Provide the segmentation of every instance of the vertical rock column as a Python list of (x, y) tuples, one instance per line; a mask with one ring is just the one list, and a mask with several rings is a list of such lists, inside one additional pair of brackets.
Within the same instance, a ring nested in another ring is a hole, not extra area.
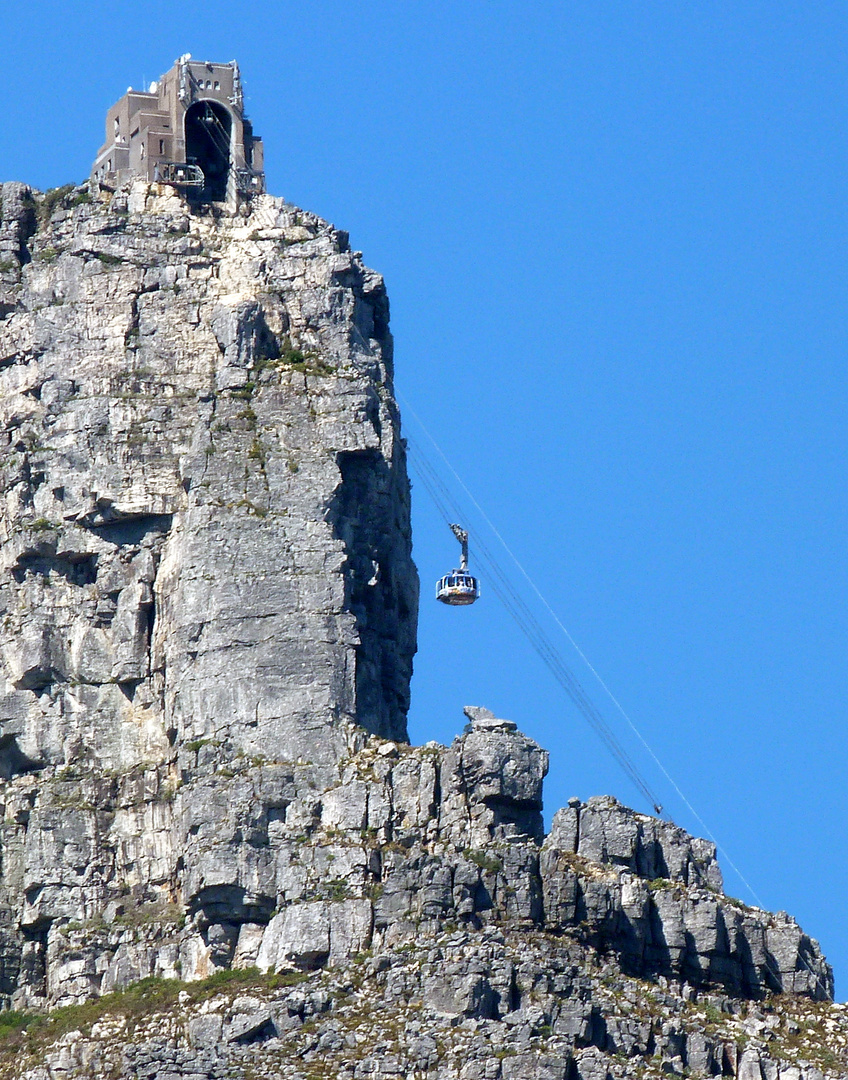
[[(41, 196), (20, 185), (3, 185), (0, 214), (0, 780), (8, 787), (0, 902), (7, 991), (23, 978), (33, 996), (46, 993), (68, 950), (62, 926), (79, 922), (80, 994), (97, 990), (103, 969), (92, 929), (102, 913), (145, 904), (186, 905), (213, 942), (215, 925), (267, 917), (258, 834), (224, 828), (228, 799), (210, 793), (233, 772), (300, 760), (331, 765), (374, 732), (404, 741), (417, 608), (417, 578), (410, 554), (409, 491), (391, 384), (391, 340), (384, 283), (349, 250), (345, 233), (268, 195), (253, 200), (243, 217), (194, 214), (172, 190), (138, 181), (117, 191), (70, 189)], [(126, 955), (125, 970), (148, 974), (168, 952), (154, 944)], [(233, 857), (216, 861), (213, 852), (227, 838)]]

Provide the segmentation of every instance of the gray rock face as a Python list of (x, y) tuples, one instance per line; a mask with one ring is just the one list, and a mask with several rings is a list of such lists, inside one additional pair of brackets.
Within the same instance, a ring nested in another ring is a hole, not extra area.
[[(3, 490), (0, 518), (0, 772), (25, 804), (4, 845), (20, 846), (21, 862), (5, 871), (18, 877), (22, 894), (8, 900), (41, 979), (46, 939), (58, 919), (90, 920), (113, 898), (153, 904), (181, 894), (190, 905), (215, 908), (217, 893), (244, 894), (243, 913), (274, 907), (262, 856), (242, 858), (240, 843), (218, 829), (236, 801), (209, 777), (232, 760), (333, 763), (362, 744), (368, 731), (404, 741), (417, 606), (417, 579), (410, 557), (408, 484), (391, 385), (391, 342), (384, 284), (348, 247), (346, 235), (268, 195), (255, 199), (243, 217), (194, 216), (174, 193), (138, 182), (125, 190), (35, 197), (21, 184), (3, 185), (0, 226), (0, 437)], [(285, 810), (278, 776), (252, 827), (263, 830)], [(204, 829), (214, 833), (214, 858), (204, 854)]]
[(732, 1077), (736, 1080), (815, 1080), (848, 1075), (848, 1013), (841, 1007), (782, 996), (757, 1008), (730, 998), (631, 979), (575, 940), (487, 927), (475, 932), (447, 932), (344, 965), (268, 978), (248, 972), (227, 987), (198, 984), (178, 993), (164, 986), (143, 1015), (134, 1010), (128, 1024), (120, 998), (110, 1010), (105, 1002), (96, 1023), (38, 1043), (31, 1039), (24, 1057), (0, 1043), (0, 1067), (5, 1075), (38, 1080), (59, 1076), (183, 1077), (204, 1080), (262, 1077), (287, 1080), (303, 1077), (432, 1077), (436, 1080), (567, 1080), (578, 1078)]
[[(465, 708), (469, 724), (451, 745), (407, 746), (405, 719), (415, 635), (417, 580), (410, 556), (409, 493), (392, 384), (388, 305), (381, 280), (349, 250), (345, 234), (280, 200), (259, 196), (238, 216), (192, 213), (170, 189), (139, 182), (115, 192), (75, 189), (39, 197), (21, 185), (3, 185), (0, 207), (0, 461), (0, 1003), (36, 1010), (108, 995), (149, 977), (182, 981), (166, 1012), (131, 1031), (120, 1011), (41, 1048), (42, 1060), (0, 1058), (0, 1076), (268, 1077), (417, 1075), (482, 1080), (722, 1074), (762, 1080), (820, 1080), (812, 1062), (792, 1056), (803, 1010), (831, 1009), (832, 975), (817, 945), (787, 916), (747, 907), (724, 894), (713, 845), (607, 798), (569, 801), (544, 837), (541, 794), (549, 755), (512, 723), (479, 706)], [(785, 1016), (786, 1050), (775, 1051), (771, 1018), (748, 1030), (750, 1001), (796, 1001)]]
[(608, 797), (594, 797), (585, 804), (558, 811), (542, 849), (541, 860), (546, 926), (566, 928), (578, 923), (596, 948), (615, 950), (624, 970), (632, 974), (680, 978), (695, 986), (715, 985), (745, 997), (785, 991), (825, 998), (832, 994), (831, 974), (816, 945), (785, 912), (774, 916), (725, 896), (713, 843), (693, 838), (674, 825), (631, 811)]
[[(258, 198), (249, 217), (214, 220), (190, 216), (183, 202), (139, 183), (109, 199), (56, 211), (31, 242), (31, 256), (0, 334), (6, 503), (2, 524), (7, 629), (2, 651), (12, 699), (5, 708), (28, 716), (18, 741), (31, 759), (60, 764), (71, 756), (53, 718), (40, 723), (31, 694), (56, 702), (73, 682), (85, 714), (117, 714), (122, 703), (151, 705), (178, 743), (211, 738), (249, 754), (334, 759), (346, 744), (344, 720), (389, 737), (404, 738), (418, 586), (409, 556), (408, 491), (391, 390), (391, 347), (383, 282), (349, 252), (345, 235), (271, 197)], [(137, 734), (99, 720), (86, 747), (107, 768), (134, 764), (147, 752)], [(21, 238), (27, 223), (25, 198), (14, 184), (4, 200), (4, 233)]]
[(5, 318), (16, 306), (16, 286), (20, 279), (21, 266), (29, 261), (28, 242), (36, 227), (35, 205), (29, 187), (20, 183), (5, 183), (0, 186), (0, 318)]

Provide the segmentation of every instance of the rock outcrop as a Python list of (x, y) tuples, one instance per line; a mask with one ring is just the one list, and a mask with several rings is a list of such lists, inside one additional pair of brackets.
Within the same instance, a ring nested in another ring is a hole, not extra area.
[(751, 908), (725, 895), (713, 845), (606, 797), (568, 803), (545, 836), (541, 798), (549, 755), (511, 723), (478, 706), (466, 708), (467, 726), (451, 745), (408, 746), (405, 723), (417, 607), (404, 453), (392, 390), (388, 306), (382, 281), (349, 250), (345, 234), (280, 200), (259, 196), (234, 216), (191, 209), (170, 189), (138, 181), (117, 191), (70, 189), (44, 195), (4, 184), (0, 225), (0, 442), (5, 447), (0, 512), (0, 996), (12, 1012), (0, 1050), (0, 1076), (230, 1077), (406, 1076), (498, 1080), (725, 1074), (744, 1080), (819, 1080), (818, 1068), (839, 1069), (848, 1023), (832, 998), (832, 975), (818, 947), (788, 916)]
[[(404, 740), (417, 606), (417, 579), (410, 555), (408, 486), (391, 385), (391, 343), (384, 283), (351, 252), (345, 234), (277, 199), (258, 197), (246, 217), (195, 215), (174, 192), (138, 182), (119, 192), (61, 191), (36, 199), (21, 185), (3, 186), (0, 411), (4, 499), (0, 511), (0, 726), (0, 773), (7, 779), (4, 877), (7, 911), (0, 993), (52, 999), (52, 935), (63, 920), (88, 923), (113, 905), (183, 903), (212, 917), (222, 906), (240, 920), (266, 918), (276, 903), (265, 858), (219, 832), (242, 787), (212, 778), (233, 763), (300, 762), (331, 766), (364, 743), (368, 732)], [(274, 830), (292, 793), (280, 771), (254, 774), (268, 789), (256, 827)], [(215, 832), (215, 853), (205, 852), (206, 830)]]

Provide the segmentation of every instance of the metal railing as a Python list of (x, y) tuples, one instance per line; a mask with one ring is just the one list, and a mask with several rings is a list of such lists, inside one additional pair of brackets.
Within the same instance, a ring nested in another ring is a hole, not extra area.
[(158, 162), (155, 168), (154, 180), (180, 187), (191, 187), (202, 188), (205, 183), (205, 175), (199, 165), (175, 162)]

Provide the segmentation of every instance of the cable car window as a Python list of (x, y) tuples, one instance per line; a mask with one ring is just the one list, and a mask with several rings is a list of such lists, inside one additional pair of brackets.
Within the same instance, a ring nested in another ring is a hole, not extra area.
[(436, 599), (446, 605), (459, 606), (466, 606), (474, 603), (480, 595), (478, 581), (468, 570), (468, 537), (467, 532), (457, 525), (449, 526), (462, 547), (462, 552), (460, 566), (439, 579), (436, 586)]

